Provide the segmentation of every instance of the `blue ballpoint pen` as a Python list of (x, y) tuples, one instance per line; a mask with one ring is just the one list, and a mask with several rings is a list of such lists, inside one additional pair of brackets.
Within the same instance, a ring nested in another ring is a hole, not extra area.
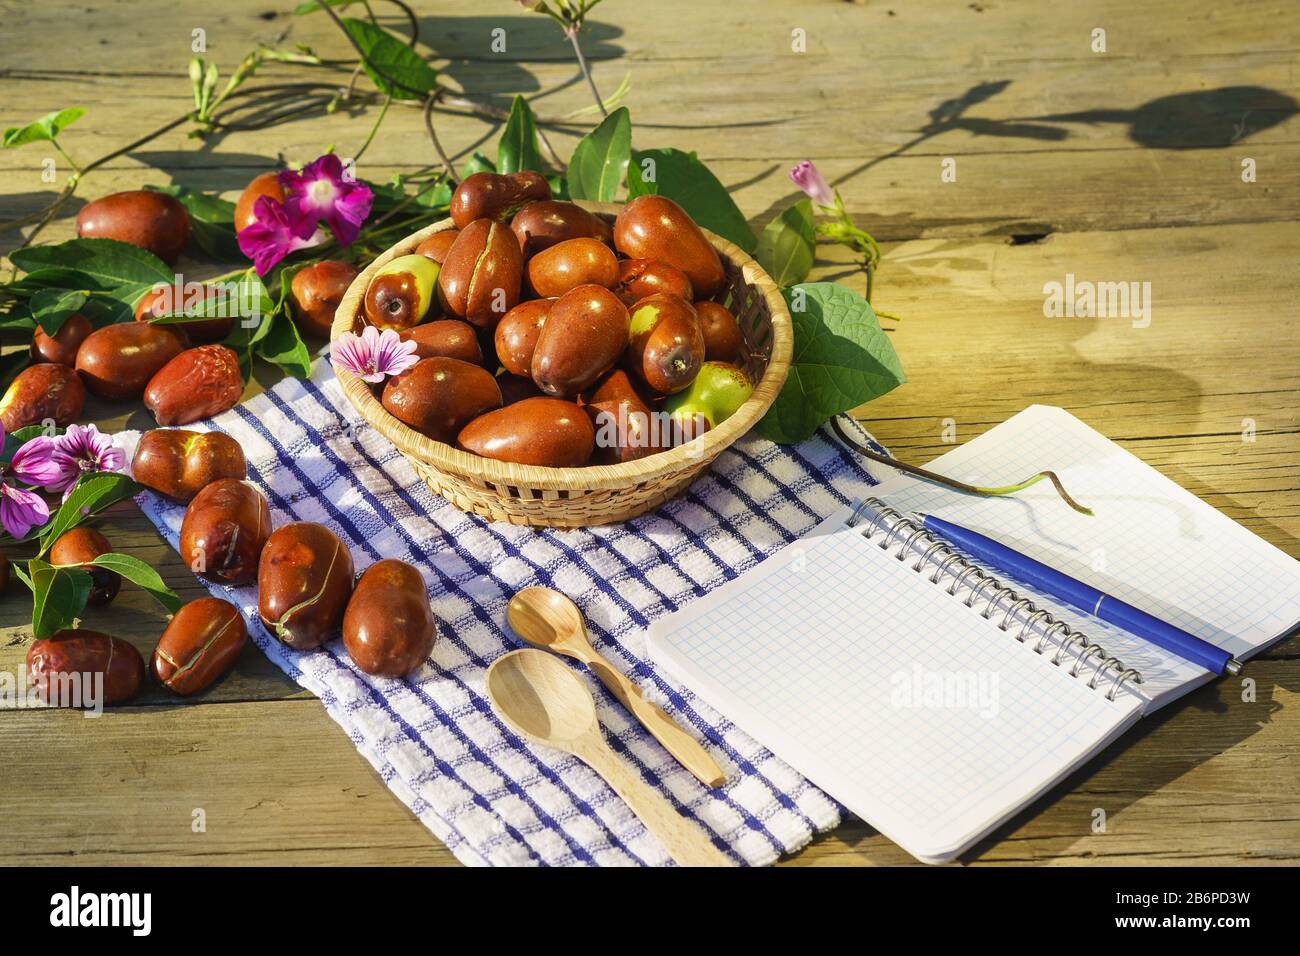
[(1112, 624), (1219, 675), (1240, 673), (1242, 665), (1230, 653), (1160, 619), (981, 534), (930, 515), (915, 513), (925, 528), (977, 559), (1029, 585), (1094, 617)]

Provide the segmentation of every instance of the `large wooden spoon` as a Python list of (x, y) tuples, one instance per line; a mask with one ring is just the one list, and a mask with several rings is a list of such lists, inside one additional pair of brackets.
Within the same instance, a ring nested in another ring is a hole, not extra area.
[(556, 656), (537, 650), (525, 649), (508, 653), (491, 664), (486, 677), (487, 693), (496, 711), (507, 725), (532, 742), (570, 752), (593, 768), (628, 805), (680, 866), (730, 866), (729, 860), (712, 845), (704, 833), (680, 815), (661, 794), (646, 784), (609, 749), (599, 728), (593, 698), (578, 676)]
[(681, 764), (707, 786), (716, 788), (726, 782), (725, 774), (709, 754), (661, 708), (643, 697), (639, 689), (591, 647), (580, 610), (568, 597), (550, 588), (530, 587), (516, 593), (509, 603), (507, 616), (512, 629), (523, 639), (534, 646), (568, 656), (587, 665), (611, 692)]

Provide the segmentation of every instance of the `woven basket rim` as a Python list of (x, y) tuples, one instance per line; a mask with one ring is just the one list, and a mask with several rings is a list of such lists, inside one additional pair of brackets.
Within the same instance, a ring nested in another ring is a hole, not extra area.
[[(391, 415), (371, 391), (369, 383), (335, 364), (331, 353), (331, 363), (346, 396), (362, 416), (402, 452), (433, 468), (458, 475), (474, 476), (492, 485), (543, 490), (615, 490), (675, 473), (686, 465), (713, 458), (751, 429), (770, 407), (786, 380), (793, 350), (792, 322), (783, 297), (774, 282), (752, 257), (723, 237), (702, 228), (714, 248), (739, 268), (745, 281), (762, 293), (771, 315), (773, 337), (765, 372), (750, 397), (731, 417), (702, 436), (672, 449), (626, 463), (563, 468), (516, 464), (481, 457), (420, 434)], [(375, 258), (352, 282), (339, 304), (331, 329), (331, 345), (341, 334), (354, 328), (370, 279), (379, 268), (396, 257), (409, 254), (427, 237), (455, 226), (448, 217), (403, 238)], [(577, 205), (596, 213), (613, 216), (623, 207), (619, 204), (576, 201)]]

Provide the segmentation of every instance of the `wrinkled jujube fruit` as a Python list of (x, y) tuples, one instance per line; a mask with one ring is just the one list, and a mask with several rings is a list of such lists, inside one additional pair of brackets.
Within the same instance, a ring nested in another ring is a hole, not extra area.
[(185, 425), (230, 409), (240, 400), (244, 386), (238, 355), (223, 345), (209, 344), (183, 351), (170, 361), (151, 378), (145, 390), (144, 402), (161, 426)]
[[(87, 629), (63, 629), (46, 639), (35, 641), (29, 649), (26, 660), (30, 681), (42, 701), (52, 705), (89, 707), (96, 703), (111, 705), (126, 701), (136, 694), (144, 678), (145, 668), (143, 659), (133, 645), (119, 638)], [(103, 700), (95, 701), (100, 693)]]
[(85, 402), (85, 388), (81, 379), (74, 370), (65, 365), (54, 363), (42, 363), (28, 367), (18, 374), (0, 399), (0, 424), (8, 434), (28, 425), (39, 424), (50, 418), (59, 428), (72, 424), (81, 413)]
[(190, 231), (190, 218), (185, 208), (176, 198), (154, 190), (131, 190), (111, 194), (88, 204), (79, 211), (76, 221), (78, 236), (82, 238), (107, 238), (125, 242), (150, 251), (169, 265), (173, 264), (185, 247)]

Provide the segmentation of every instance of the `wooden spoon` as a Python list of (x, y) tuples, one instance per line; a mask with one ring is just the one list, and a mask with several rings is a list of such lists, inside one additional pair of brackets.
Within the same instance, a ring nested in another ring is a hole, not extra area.
[(680, 866), (730, 866), (730, 861), (712, 845), (703, 832), (681, 816), (659, 792), (649, 787), (609, 749), (599, 728), (593, 697), (578, 676), (556, 656), (532, 649), (521, 649), (502, 656), (491, 665), (486, 676), (487, 693), (496, 711), (507, 725), (530, 741), (570, 752), (593, 768), (629, 806)]
[(660, 707), (642, 696), (640, 690), (591, 647), (580, 610), (568, 597), (550, 588), (531, 587), (520, 591), (509, 602), (507, 617), (512, 628), (519, 636), (532, 645), (570, 657), (587, 665), (610, 691), (682, 765), (708, 787), (718, 787), (725, 783), (725, 774), (709, 754)]

